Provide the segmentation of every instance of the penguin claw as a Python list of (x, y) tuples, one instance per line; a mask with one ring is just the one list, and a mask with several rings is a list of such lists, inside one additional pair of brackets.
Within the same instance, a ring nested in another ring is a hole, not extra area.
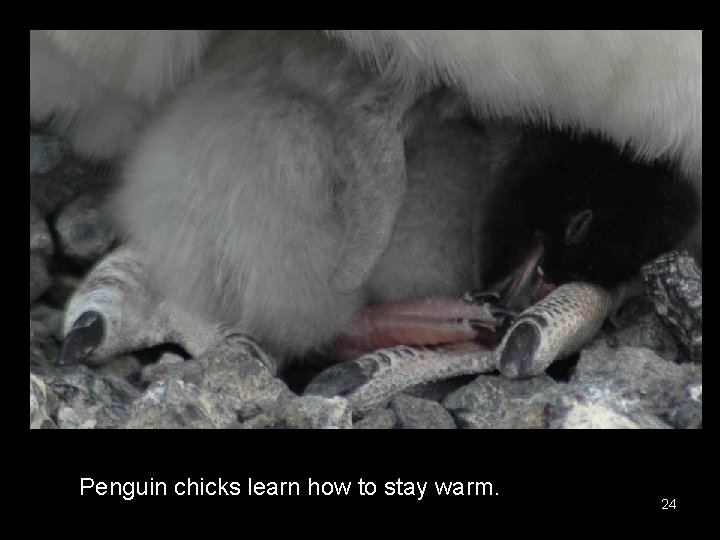
[(122, 354), (168, 343), (174, 343), (182, 347), (192, 356), (198, 356), (214, 343), (221, 334), (216, 325), (195, 316), (167, 301), (156, 291), (139, 254), (127, 248), (121, 247), (108, 255), (92, 269), (70, 299), (66, 312), (65, 335), (57, 361), (57, 365), (70, 365), (81, 363), (96, 365), (105, 363)]
[(98, 311), (86, 311), (79, 316), (64, 339), (62, 345), (57, 357), (57, 365), (63, 366), (83, 363), (89, 359), (92, 353), (103, 341), (105, 337), (105, 323), (104, 318)]

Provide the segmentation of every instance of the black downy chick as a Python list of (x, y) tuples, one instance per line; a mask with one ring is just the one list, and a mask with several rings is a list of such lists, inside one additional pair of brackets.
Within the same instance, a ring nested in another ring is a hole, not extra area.
[(609, 143), (590, 136), (578, 137), (556, 132), (529, 130), (522, 139), (515, 157), (492, 193), (483, 238), (483, 251), (486, 255), (485, 274), (491, 281), (502, 277), (521, 260), (522, 252), (530, 249), (534, 240), (539, 237), (546, 248), (542, 267), (548, 283), (563, 283), (571, 281), (586, 281), (607, 287), (614, 287), (637, 276), (641, 266), (667, 250), (674, 248), (686, 240), (698, 218), (700, 205), (692, 186), (669, 165), (660, 161), (650, 164), (638, 163)]

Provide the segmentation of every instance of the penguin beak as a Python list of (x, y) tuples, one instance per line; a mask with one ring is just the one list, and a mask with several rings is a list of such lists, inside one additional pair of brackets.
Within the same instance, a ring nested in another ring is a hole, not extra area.
[(534, 247), (519, 268), (514, 272), (509, 281), (500, 291), (500, 303), (509, 310), (518, 312), (523, 310), (537, 300), (538, 293), (543, 287), (543, 275), (540, 265), (544, 255), (545, 250), (542, 238), (538, 235), (535, 241)]

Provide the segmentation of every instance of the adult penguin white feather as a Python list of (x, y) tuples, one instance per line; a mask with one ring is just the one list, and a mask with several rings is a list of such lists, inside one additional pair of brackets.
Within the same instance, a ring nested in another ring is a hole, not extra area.
[(465, 93), (478, 116), (499, 116), (599, 134), (610, 139), (621, 148), (628, 144), (639, 158), (649, 160), (663, 157), (678, 160), (686, 172), (696, 177), (701, 188), (702, 162), (702, 32), (664, 30), (572, 31), (528, 30), (345, 30), (330, 31), (388, 77), (412, 86), (421, 81), (450, 85)]
[(129, 149), (161, 97), (171, 92), (197, 72), (202, 55), (216, 33), (212, 31), (192, 30), (30, 30), (30, 121), (37, 123), (48, 123), (71, 142), (76, 154), (93, 159), (111, 159), (123, 154)]

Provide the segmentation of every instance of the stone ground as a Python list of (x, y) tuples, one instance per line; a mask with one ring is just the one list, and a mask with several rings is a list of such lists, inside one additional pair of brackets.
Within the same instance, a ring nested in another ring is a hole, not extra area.
[(118, 243), (104, 204), (116, 177), (111, 166), (93, 167), (74, 158), (64, 141), (32, 129), (30, 137), (30, 427), (35, 428), (353, 428), (365, 429), (426, 428), (702, 428), (702, 361), (680, 346), (646, 298), (630, 301), (596, 339), (573, 357), (551, 367), (546, 375), (526, 380), (510, 380), (494, 374), (461, 378), (412, 388), (357, 420), (345, 399), (301, 395), (303, 386), (318, 370), (311, 362), (277, 378), (250, 341), (234, 347), (220, 347), (194, 360), (169, 347), (124, 356), (97, 368), (82, 366), (61, 367), (54, 365), (61, 341), (63, 310), (68, 298), (90, 267)]

